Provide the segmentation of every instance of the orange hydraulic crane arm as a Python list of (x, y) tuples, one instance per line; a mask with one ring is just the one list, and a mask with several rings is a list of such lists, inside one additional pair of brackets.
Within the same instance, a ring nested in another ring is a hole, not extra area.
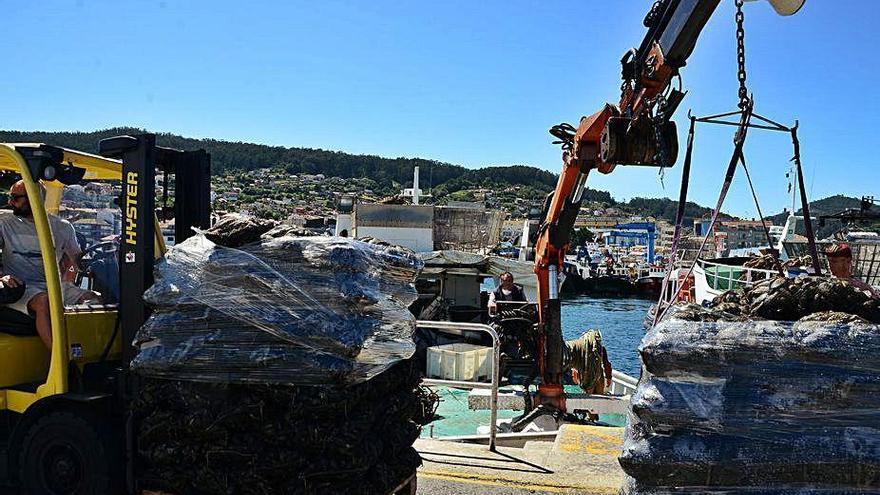
[[(721, 0), (656, 0), (644, 20), (647, 32), (639, 47), (629, 50), (621, 59), (623, 84), (618, 105), (607, 104), (592, 116), (582, 118), (577, 128), (567, 124), (556, 125), (550, 131), (563, 147), (563, 169), (554, 192), (545, 205), (544, 216), (535, 244), (535, 269), (538, 279), (540, 341), (538, 347), (539, 397), (540, 403), (565, 411), (565, 400), (561, 384), (564, 371), (564, 344), (561, 331), (558, 275), (562, 268), (571, 230), (577, 217), (589, 172), (594, 169), (608, 174), (619, 164), (668, 167), (675, 163), (678, 154), (676, 129), (671, 117), (686, 94), (679, 88), (671, 88), (671, 83), (692, 53), (700, 34)], [(791, 15), (799, 11), (806, 0), (768, 0), (779, 15)], [(740, 43), (740, 101), (747, 100), (741, 38)], [(742, 2), (751, 0), (734, 0), (737, 7), (738, 38), (742, 36)]]
[(592, 116), (582, 118), (577, 129), (567, 124), (556, 125), (550, 131), (563, 146), (563, 167), (555, 191), (545, 206), (544, 217), (535, 245), (535, 270), (538, 280), (538, 297), (541, 341), (538, 346), (539, 402), (561, 410), (566, 410), (562, 384), (565, 348), (561, 328), (559, 292), (559, 273), (562, 269), (571, 231), (579, 211), (589, 172), (594, 169), (609, 174), (617, 164), (672, 166), (677, 155), (677, 138), (672, 115), (685, 94), (678, 89), (669, 90), (671, 82), (692, 52), (699, 34), (721, 0), (657, 0), (643, 22), (649, 30), (639, 48), (628, 51), (621, 60), (623, 82), (621, 99), (618, 105), (607, 104)]

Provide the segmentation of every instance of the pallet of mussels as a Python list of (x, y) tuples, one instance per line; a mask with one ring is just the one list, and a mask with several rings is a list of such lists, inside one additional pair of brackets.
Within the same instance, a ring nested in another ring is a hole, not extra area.
[[(642, 494), (689, 493), (880, 493), (880, 332), (878, 302), (848, 282), (833, 279), (779, 280), (749, 290), (721, 295), (710, 308), (687, 306), (674, 308), (643, 339), (639, 349), (643, 366), (640, 382), (632, 401), (620, 464), (629, 477), (621, 493)], [(796, 320), (771, 320), (774, 315)], [(842, 307), (846, 312), (832, 311)]]
[(142, 378), (135, 407), (140, 488), (178, 494), (388, 494), (413, 475), (421, 460), (412, 445), (431, 406), (419, 388), (419, 370), (412, 364), (414, 319), (406, 308), (417, 297), (412, 283), (422, 263), (409, 251), (342, 238), (296, 237), (243, 217), (221, 221), (219, 229), (191, 238), (171, 249), (157, 267), (155, 285), (144, 295), (154, 311), (135, 339), (139, 351), (132, 365)]

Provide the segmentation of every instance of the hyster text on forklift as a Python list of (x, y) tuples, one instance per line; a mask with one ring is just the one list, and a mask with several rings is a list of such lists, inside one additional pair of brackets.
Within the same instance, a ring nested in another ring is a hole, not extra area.
[[(158, 147), (152, 134), (108, 138), (100, 142), (100, 156), (42, 144), (0, 143), (0, 170), (5, 176), (24, 181), (38, 237), (50, 309), (52, 344), (50, 352), (36, 334), (32, 317), (0, 305), (0, 476), (6, 484), (19, 486), (28, 494), (107, 494), (135, 491), (134, 440), (129, 408), (135, 380), (126, 372), (134, 351), (129, 344), (149, 313), (141, 296), (152, 283), (153, 264), (165, 254), (165, 244), (155, 212), (155, 170), (175, 176), (174, 201), (175, 236), (178, 243), (193, 234), (192, 227), (208, 228), (210, 212), (210, 155), (203, 150), (189, 152)], [(62, 292), (68, 273), (62, 280), (48, 216), (58, 214), (65, 188), (83, 184), (114, 183), (121, 187), (121, 235), (109, 235), (85, 248), (73, 282), (79, 287), (104, 290), (100, 304), (65, 306)]]

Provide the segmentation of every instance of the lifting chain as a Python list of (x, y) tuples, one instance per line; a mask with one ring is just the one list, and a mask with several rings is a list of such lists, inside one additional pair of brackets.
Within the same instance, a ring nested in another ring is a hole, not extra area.
[(745, 49), (744, 40), (745, 36), (744, 27), (744, 15), (742, 9), (744, 0), (735, 0), (736, 12), (735, 18), (736, 26), (737, 54), (737, 63), (738, 65), (737, 76), (739, 83), (739, 88), (738, 92), (739, 102), (738, 106), (742, 111), (748, 106), (749, 100), (748, 91), (746, 85), (746, 79), (747, 77), (745, 65)]

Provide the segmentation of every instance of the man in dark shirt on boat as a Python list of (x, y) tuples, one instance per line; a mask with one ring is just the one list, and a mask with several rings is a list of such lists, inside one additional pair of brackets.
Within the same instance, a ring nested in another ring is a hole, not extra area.
[(527, 302), (524, 292), (520, 287), (514, 284), (514, 279), (512, 273), (508, 272), (504, 272), (499, 276), (500, 286), (489, 295), (488, 307), (490, 314), (494, 314), (497, 309), (497, 302)]

